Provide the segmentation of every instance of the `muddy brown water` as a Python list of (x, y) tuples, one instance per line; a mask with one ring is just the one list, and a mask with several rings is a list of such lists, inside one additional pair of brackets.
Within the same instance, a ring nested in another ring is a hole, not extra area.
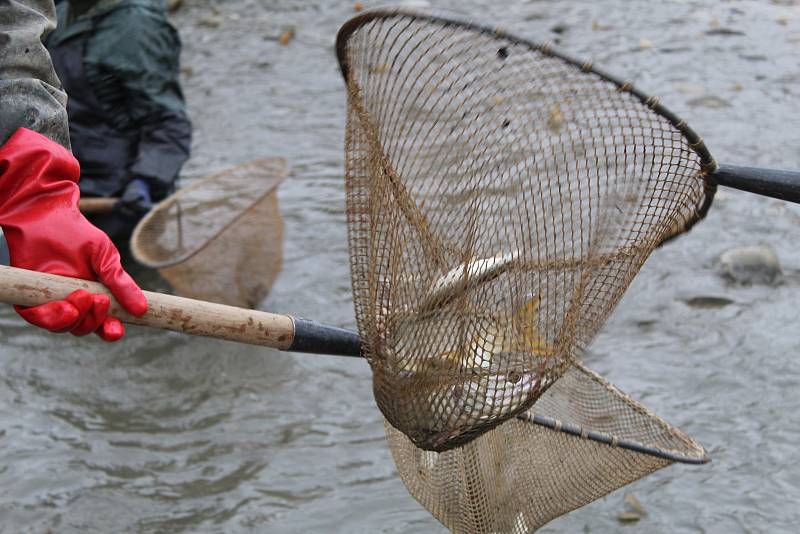
[[(443, 528), (404, 491), (386, 447), (381, 419), (372, 399), (369, 370), (364, 361), (320, 356), (304, 356), (132, 328), (126, 340), (111, 347), (96, 340), (46, 335), (26, 326), (5, 306), (0, 313), (0, 532), (442, 532)], [(721, 191), (708, 218), (688, 234), (653, 254), (590, 350), (589, 365), (704, 444), (714, 461), (702, 467), (673, 466), (629, 487), (648, 512), (637, 523), (621, 525), (616, 516), (627, 509), (622, 491), (555, 521), (544, 532), (793, 532), (800, 520), (800, 246), (800, 207), (736, 192)], [(185, 87), (195, 127), (194, 152), (185, 173), (190, 178), (258, 157), (281, 154), (293, 168), (279, 194), (286, 225), (286, 268), (261, 308), (297, 314), (348, 327), (354, 327), (348, 268), (342, 175), (345, 97), (333, 51), (334, 32), (353, 12), (353, 2), (281, 0), (197, 1), (186, 3), (174, 17), (184, 40)], [(454, 9), (538, 40), (552, 40), (574, 56), (585, 57), (656, 95), (698, 130), (719, 162), (800, 169), (800, 6), (795, 2), (625, 1), (579, 2), (448, 0), (433, 5)], [(713, 259), (730, 247), (765, 243), (775, 248), (785, 270), (783, 281), (777, 286), (734, 287), (716, 275)], [(287, 47), (275, 41), (284, 25), (295, 25), (296, 36)]]

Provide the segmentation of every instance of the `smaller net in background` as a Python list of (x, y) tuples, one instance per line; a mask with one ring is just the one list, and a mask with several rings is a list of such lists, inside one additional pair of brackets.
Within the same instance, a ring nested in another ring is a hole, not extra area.
[(151, 268), (157, 268), (179, 295), (237, 306), (254, 307), (266, 297), (281, 269), (283, 253), (283, 222), (278, 205), (277, 188), (288, 172), (283, 158), (265, 158), (230, 168), (200, 180), (180, 190), (158, 205), (139, 223), (131, 239), (131, 250), (137, 261)]
[(499, 534), (523, 534), (534, 531), (553, 519), (602, 497), (611, 492), (673, 463), (704, 463), (708, 461), (702, 446), (620, 391), (597, 374), (578, 363), (540, 397), (531, 410), (489, 431), (463, 447), (440, 453), (419, 449), (401, 432), (386, 424), (388, 442), (402, 480), (416, 500), (449, 529), (458, 534), (494, 533)]

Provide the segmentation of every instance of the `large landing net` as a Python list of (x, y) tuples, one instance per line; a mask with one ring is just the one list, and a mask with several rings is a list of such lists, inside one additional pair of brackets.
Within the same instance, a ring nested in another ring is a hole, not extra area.
[[(644, 94), (583, 63), (494, 29), (404, 9), (378, 9), (354, 18), (341, 28), (336, 47), (349, 94), (346, 139), (346, 189), (353, 290), (358, 327), (372, 371), (374, 396), (388, 424), (387, 431), (398, 468), (411, 493), (447, 526), (461, 532), (524, 532), (674, 461), (704, 462), (702, 448), (583, 367), (579, 359), (651, 252), (664, 241), (690, 228), (709, 208), (714, 189), (705, 178), (716, 167), (702, 142), (685, 124)], [(580, 438), (583, 433), (608, 437), (607, 442)], [(547, 427), (548, 417), (562, 421)]]

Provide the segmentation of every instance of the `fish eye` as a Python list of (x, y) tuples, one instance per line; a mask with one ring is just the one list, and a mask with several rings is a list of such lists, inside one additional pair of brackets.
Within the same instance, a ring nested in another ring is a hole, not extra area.
[(513, 383), (518, 383), (522, 378), (522, 377), (521, 373), (514, 371), (512, 371), (508, 376), (508, 380)]

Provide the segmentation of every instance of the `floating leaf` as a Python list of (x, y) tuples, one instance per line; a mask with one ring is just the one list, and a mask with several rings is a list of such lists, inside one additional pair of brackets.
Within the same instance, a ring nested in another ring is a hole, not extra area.
[(295, 34), (295, 28), (296, 27), (292, 26), (285, 27), (278, 40), (281, 45), (286, 45), (294, 38)]
[(635, 522), (641, 519), (641, 515), (636, 512), (623, 512), (619, 514), (618, 513), (617, 518), (619, 522), (626, 523)]
[(626, 492), (624, 496), (626, 502), (634, 511), (640, 515), (645, 515), (646, 513), (645, 508), (633, 493)]

